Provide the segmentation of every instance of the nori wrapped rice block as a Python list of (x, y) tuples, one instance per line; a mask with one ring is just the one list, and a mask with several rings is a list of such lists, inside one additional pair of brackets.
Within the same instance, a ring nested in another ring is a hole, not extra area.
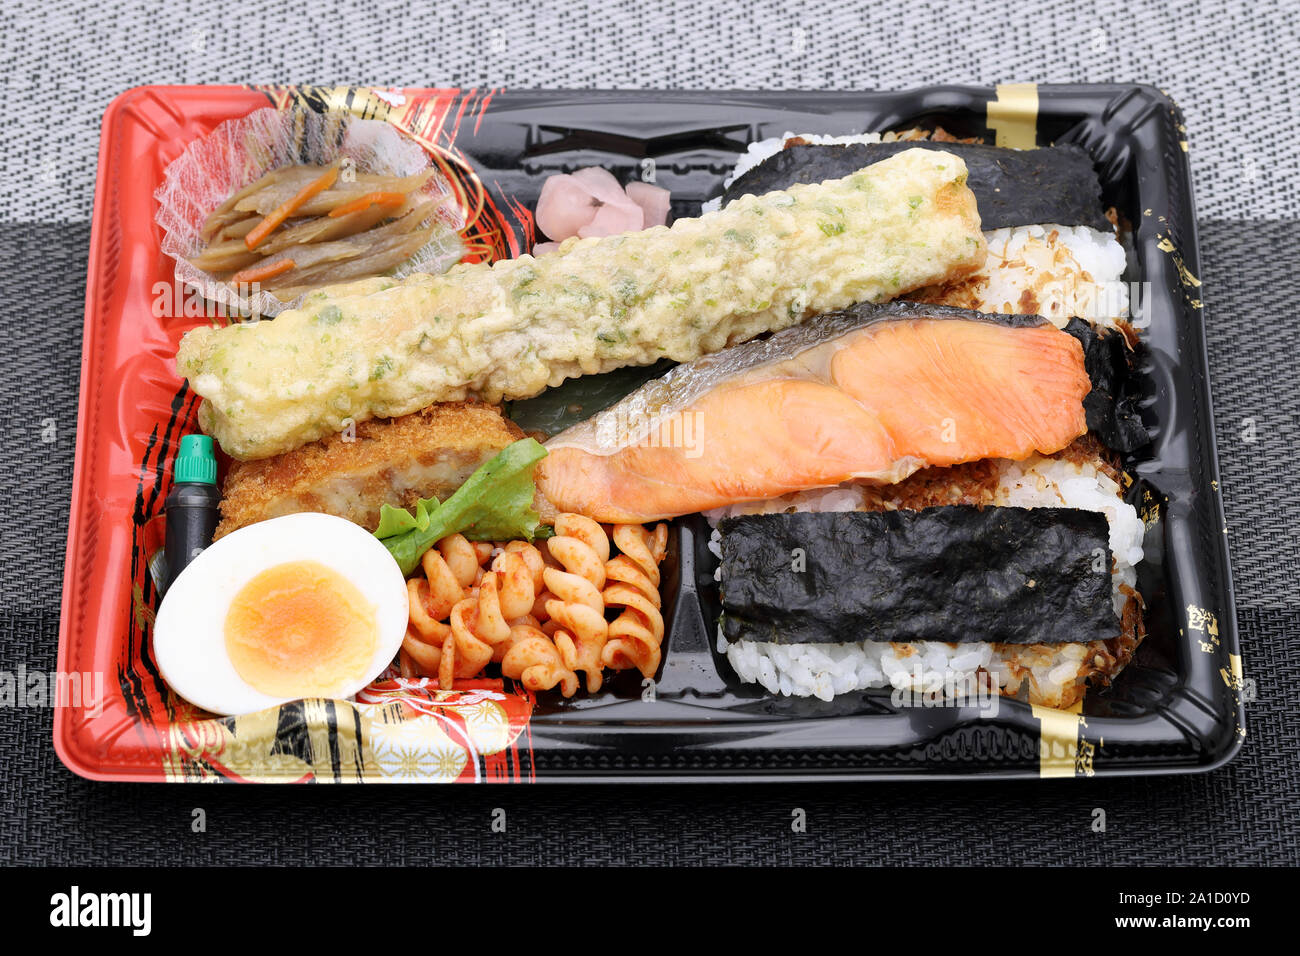
[(947, 506), (914, 511), (856, 512), (805, 512), (734, 516), (720, 521), (722, 625), (727, 642), (745, 640), (783, 644), (842, 643), (869, 640), (898, 642), (926, 641), (1055, 644), (1114, 639), (1121, 624), (1114, 611), (1107, 520), (1102, 513), (1075, 509)]
[(976, 196), (983, 231), (1036, 224), (1081, 225), (1109, 233), (1115, 228), (1103, 213), (1100, 182), (1090, 156), (1080, 147), (1068, 144), (1021, 151), (987, 145), (924, 141), (837, 145), (800, 144), (787, 147), (739, 177), (723, 194), (721, 206), (745, 194), (759, 195), (801, 183), (812, 183), (839, 178), (905, 150), (917, 148), (949, 151), (961, 157), (969, 167), (968, 185)]

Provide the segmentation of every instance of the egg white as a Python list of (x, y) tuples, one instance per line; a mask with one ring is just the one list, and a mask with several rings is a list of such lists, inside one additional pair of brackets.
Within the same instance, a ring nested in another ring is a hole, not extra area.
[(397, 563), (381, 542), (366, 530), (342, 518), (305, 512), (252, 524), (222, 538), (200, 553), (170, 586), (156, 616), (153, 635), (154, 656), (163, 678), (174, 691), (199, 708), (221, 715), (241, 715), (296, 699), (275, 697), (257, 690), (240, 677), (227, 654), (224, 627), (230, 604), (241, 589), (258, 574), (284, 562), (315, 561), (330, 568), (352, 583), (375, 609), (378, 637), (375, 654), (362, 679), (340, 685), (333, 697), (351, 697), (377, 677), (397, 654), (407, 627), (409, 608), (405, 580)]

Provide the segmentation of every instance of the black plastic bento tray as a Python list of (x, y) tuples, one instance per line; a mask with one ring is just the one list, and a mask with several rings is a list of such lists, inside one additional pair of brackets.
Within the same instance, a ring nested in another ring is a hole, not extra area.
[[(706, 524), (699, 516), (675, 521), (666, 568), (664, 662), (652, 685), (633, 672), (621, 673), (597, 695), (567, 701), (541, 694), (530, 725), (532, 769), (537, 780), (645, 781), (1015, 777), (1177, 773), (1208, 770), (1229, 761), (1244, 740), (1237, 634), (1210, 400), (1194, 207), (1181, 113), (1163, 92), (1141, 85), (1037, 85), (1036, 144), (1075, 142), (1092, 154), (1103, 184), (1104, 198), (1128, 225), (1126, 281), (1144, 283), (1141, 304), (1151, 318), (1140, 354), (1144, 415), (1154, 442), (1123, 462), (1133, 481), (1127, 492), (1147, 526), (1138, 586), (1146, 601), (1146, 640), (1111, 688), (1089, 688), (1080, 715), (1044, 711), (1004, 698), (992, 720), (973, 708), (894, 708), (886, 690), (856, 692), (831, 701), (773, 696), (758, 686), (742, 684), (715, 647), (718, 606)], [(658, 184), (671, 189), (675, 216), (698, 214), (700, 202), (720, 194), (723, 180), (748, 143), (788, 132), (840, 134), (940, 126), (952, 133), (995, 141), (987, 120), (995, 89), (949, 86), (897, 93), (549, 91), (498, 93), (474, 134), (457, 139), (484, 182), (531, 208), (546, 174), (599, 163), (630, 179), (652, 158)]]

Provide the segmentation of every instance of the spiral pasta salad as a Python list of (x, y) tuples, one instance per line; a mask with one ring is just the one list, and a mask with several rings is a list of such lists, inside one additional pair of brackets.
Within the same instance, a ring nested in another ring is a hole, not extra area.
[(667, 525), (604, 525), (574, 512), (557, 515), (552, 538), (528, 541), (471, 542), (459, 533), (446, 536), (424, 554), (417, 572), (407, 582), (409, 621), (399, 657), (401, 676), (435, 678), (442, 689), (451, 689), (455, 680), (477, 676), (491, 663), (499, 663), (503, 676), (519, 681), (532, 692), (557, 689), (569, 698), (583, 685), (589, 694), (601, 689), (605, 670), (636, 670), (651, 678), (659, 666), (664, 628), (661, 606), (659, 566), (667, 552)]

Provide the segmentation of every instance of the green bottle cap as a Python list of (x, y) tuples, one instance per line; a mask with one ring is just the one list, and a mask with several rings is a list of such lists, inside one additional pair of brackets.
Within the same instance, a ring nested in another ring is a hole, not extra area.
[(211, 436), (192, 434), (182, 437), (179, 452), (174, 463), (174, 479), (176, 483), (191, 482), (216, 484), (217, 468)]

